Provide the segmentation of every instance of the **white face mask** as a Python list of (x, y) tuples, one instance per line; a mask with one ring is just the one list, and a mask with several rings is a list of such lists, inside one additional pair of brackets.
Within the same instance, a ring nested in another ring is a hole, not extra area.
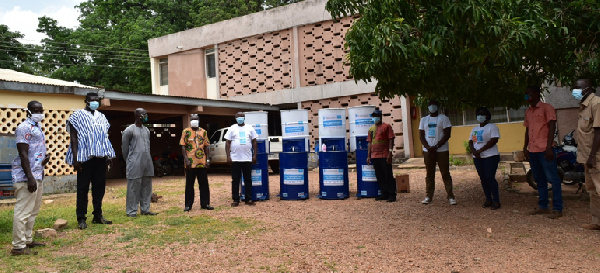
[(191, 127), (195, 127), (193, 128), (199, 127), (199, 120), (191, 120), (190, 123)]
[(432, 113), (436, 113), (438, 110), (438, 106), (433, 104), (431, 105), (429, 105), (428, 108), (429, 112)]
[(33, 120), (36, 124), (37, 123), (43, 120), (44, 116), (44, 114), (32, 114), (31, 116), (32, 122)]
[(484, 115), (477, 115), (477, 117), (476, 117), (478, 122), (480, 123), (484, 123), (487, 119), (488, 118)]

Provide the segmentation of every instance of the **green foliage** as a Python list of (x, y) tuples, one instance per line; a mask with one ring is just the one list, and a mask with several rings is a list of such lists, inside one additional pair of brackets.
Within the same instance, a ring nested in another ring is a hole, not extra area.
[(473, 160), (471, 159), (460, 156), (454, 157), (456, 156), (451, 155), (449, 159), (450, 164), (453, 166), (460, 166), (473, 164)]
[(468, 141), (463, 141), (463, 147), (465, 148), (466, 154), (472, 154), (472, 152)]
[(32, 45), (21, 44), (17, 39), (20, 39), (24, 37), (20, 32), (13, 32), (9, 30), (8, 26), (0, 24), (0, 69), (11, 69), (17, 71), (28, 73), (34, 73), (34, 69), (29, 63), (34, 62), (35, 56), (30, 52), (36, 46)]
[(56, 20), (46, 17), (39, 18), (38, 31), (46, 34), (50, 37), (44, 40), (40, 63), (39, 74), (49, 77), (78, 82), (88, 85), (103, 86), (108, 89), (115, 89), (128, 92), (151, 93), (150, 66), (147, 43), (149, 39), (232, 18), (298, 1), (299, 0), (180, 0), (176, 1), (160, 0), (131, 0), (125, 1), (107, 0), (87, 0), (76, 7), (81, 11), (79, 28), (71, 29), (58, 26)]
[(351, 66), (350, 71), (355, 80), (369, 81), (373, 78), (378, 81), (376, 91), (381, 98), (389, 98), (399, 95), (420, 96), (426, 98), (437, 98), (444, 106), (463, 109), (483, 105), (489, 107), (502, 106), (516, 108), (524, 104), (523, 95), (526, 86), (560, 82), (569, 84), (578, 76), (599, 78), (600, 70), (597, 37), (600, 33), (600, 5), (598, 1), (584, 0), (578, 1), (492, 0), (436, 1), (429, 0), (399, 1), (373, 0), (369, 1), (347, 0), (330, 0), (327, 4), (327, 10), (335, 17), (359, 14), (359, 18), (346, 35), (347, 60)]

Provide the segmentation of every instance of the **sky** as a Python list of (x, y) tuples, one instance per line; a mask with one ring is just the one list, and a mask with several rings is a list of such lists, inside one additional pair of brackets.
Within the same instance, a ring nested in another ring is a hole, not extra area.
[(46, 16), (58, 21), (58, 25), (69, 28), (76, 28), (79, 24), (78, 19), (79, 11), (74, 7), (85, 0), (0, 0), (0, 24), (7, 25), (10, 31), (17, 31), (26, 36), (20, 42), (26, 44), (39, 44), (42, 39), (48, 37), (45, 35), (36, 31), (39, 17)]

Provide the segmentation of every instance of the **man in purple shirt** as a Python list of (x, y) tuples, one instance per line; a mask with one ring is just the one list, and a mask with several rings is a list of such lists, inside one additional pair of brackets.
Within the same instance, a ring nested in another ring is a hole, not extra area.
[(36, 252), (32, 252), (30, 248), (46, 245), (45, 244), (33, 241), (33, 227), (37, 216), (41, 206), (43, 187), (42, 181), (44, 177), (44, 166), (49, 160), (46, 150), (44, 133), (41, 128), (40, 123), (44, 116), (42, 104), (37, 101), (30, 101), (27, 106), (27, 119), (18, 126), (15, 133), (18, 153), (18, 156), (13, 160), (11, 172), (12, 180), (15, 190), (15, 195), (17, 200), (14, 208), (13, 229), (13, 237), (11, 255), (27, 255), (36, 254)]

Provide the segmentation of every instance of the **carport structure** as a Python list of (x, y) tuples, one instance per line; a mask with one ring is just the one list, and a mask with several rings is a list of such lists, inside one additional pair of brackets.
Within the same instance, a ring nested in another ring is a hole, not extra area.
[[(277, 113), (279, 108), (268, 104), (239, 102), (220, 100), (130, 93), (106, 90), (96, 87), (87, 86), (76, 83), (36, 76), (0, 68), (0, 134), (9, 137), (14, 134), (16, 128), (26, 117), (24, 109), (29, 101), (36, 100), (43, 104), (46, 116), (42, 123), (51, 160), (45, 172), (50, 179), (65, 184), (71, 184), (75, 181), (73, 168), (65, 164), (64, 159), (70, 140), (69, 135), (66, 131), (66, 121), (73, 112), (83, 108), (85, 96), (88, 92), (97, 92), (103, 99), (99, 110), (104, 113), (111, 124), (109, 137), (117, 154), (121, 155), (121, 133), (125, 127), (134, 121), (133, 111), (138, 107), (148, 110), (149, 126), (153, 133), (151, 139), (151, 154), (180, 153), (178, 142), (182, 129), (189, 124), (189, 114), (200, 114), (200, 126), (211, 132), (223, 127), (231, 125), (235, 114), (240, 111), (267, 111)], [(121, 177), (119, 160), (114, 160), (115, 165), (108, 177)], [(45, 193), (67, 191), (70, 189), (58, 189), (56, 190), (45, 190)]]

